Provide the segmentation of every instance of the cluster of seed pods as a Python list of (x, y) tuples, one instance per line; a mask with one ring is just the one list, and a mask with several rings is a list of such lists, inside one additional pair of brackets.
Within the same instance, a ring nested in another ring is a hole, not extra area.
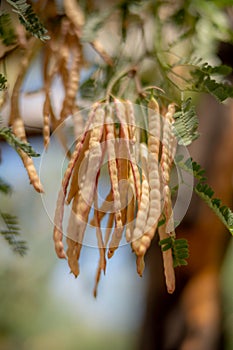
[[(78, 139), (63, 178), (62, 185), (58, 197), (54, 221), (54, 235), (55, 249), (59, 258), (68, 258), (68, 263), (72, 273), (77, 277), (79, 273), (79, 260), (87, 225), (91, 225), (95, 228), (100, 257), (95, 281), (94, 295), (96, 295), (101, 272), (105, 272), (107, 259), (111, 258), (122, 241), (124, 235), (136, 256), (137, 274), (142, 275), (144, 268), (144, 257), (157, 230), (161, 240), (175, 234), (174, 229), (170, 186), (169, 188), (170, 174), (176, 149), (176, 140), (172, 132), (173, 117), (175, 110), (174, 104), (170, 104), (161, 115), (159, 105), (155, 99), (151, 97), (146, 110), (148, 121), (148, 127), (146, 141), (142, 136), (145, 130), (140, 129), (136, 122), (134, 107), (130, 101), (116, 100), (111, 103), (95, 103), (90, 110), (83, 133)], [(175, 288), (175, 278), (173, 266), (172, 250), (163, 251), (164, 271), (168, 293), (172, 293)], [(110, 190), (105, 199), (99, 205), (98, 196), (98, 185), (104, 163), (108, 164), (108, 174), (110, 181)], [(64, 206), (71, 204), (72, 208), (67, 228), (63, 233), (63, 226)], [(107, 215), (107, 224), (103, 235), (103, 219)], [(65, 234), (67, 247), (66, 253), (62, 240)]]
[[(79, 85), (80, 71), (82, 63), (82, 47), (80, 39), (80, 32), (84, 23), (78, 6), (74, 0), (64, 0), (64, 15), (61, 22), (51, 34), (51, 39), (43, 45), (43, 67), (44, 93), (45, 97), (43, 107), (43, 127), (44, 145), (47, 149), (50, 139), (50, 132), (60, 126), (69, 115), (76, 115), (76, 100), (77, 90)], [(26, 49), (25, 54), (20, 63), (20, 69), (13, 88), (11, 99), (11, 105), (9, 122), (15, 135), (22, 141), (27, 142), (27, 138), (25, 128), (24, 121), (21, 115), (20, 104), (21, 90), (24, 79), (33, 58), (40, 48), (40, 41), (34, 37), (27, 39), (26, 32), (21, 33)], [(42, 193), (44, 190), (31, 157), (21, 150), (18, 151), (28, 174), (29, 179), (36, 191)], [(60, 112), (56, 114), (53, 105), (54, 103), (51, 92), (54, 81), (60, 79), (64, 89), (64, 96)], [(62, 144), (66, 148), (66, 142), (63, 135), (59, 135)]]
[[(49, 144), (51, 131), (60, 130), (57, 134), (63, 147), (67, 150), (67, 142), (65, 135), (62, 131), (62, 127), (66, 118), (73, 115), (73, 124), (77, 130), (80, 126), (80, 122), (76, 98), (80, 79), (80, 71), (83, 66), (83, 47), (81, 39), (81, 35), (85, 20), (81, 8), (76, 0), (63, 0), (64, 13), (60, 21), (51, 21), (50, 40), (44, 43), (43, 48), (43, 58), (42, 63), (44, 87), (43, 118), (43, 129), (44, 145), (46, 149)], [(21, 114), (20, 102), (22, 85), (26, 74), (31, 63), (35, 55), (41, 48), (40, 40), (35, 37), (27, 38), (26, 31), (21, 33), (21, 41), (25, 43), (22, 49), (26, 48), (25, 53), (20, 63), (20, 69), (13, 88), (11, 99), (11, 105), (9, 122), (15, 135), (22, 141), (27, 142), (24, 120)], [(19, 154), (27, 171), (30, 182), (38, 193), (45, 192), (39, 178), (36, 168), (31, 157), (21, 150), (19, 150)], [(100, 43), (96, 39), (90, 43), (99, 54), (109, 65), (113, 64)], [(54, 87), (55, 82), (60, 82), (64, 92), (61, 105), (60, 107), (58, 101)], [(52, 3), (50, 8), (53, 9)], [(44, 1), (44, 8), (46, 6)]]

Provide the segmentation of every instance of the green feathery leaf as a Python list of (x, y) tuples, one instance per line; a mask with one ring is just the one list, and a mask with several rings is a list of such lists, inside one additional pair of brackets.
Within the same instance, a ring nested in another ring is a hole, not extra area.
[(31, 157), (36, 157), (40, 156), (32, 147), (29, 143), (25, 142), (24, 142), (14, 135), (14, 134), (11, 129), (12, 128), (7, 127), (3, 127), (1, 128), (0, 129), (0, 137), (1, 135), (10, 146), (12, 146), (18, 153), (20, 149), (21, 150), (26, 153)]
[(207, 184), (199, 183), (195, 186), (195, 191), (207, 204), (219, 218), (233, 236), (233, 212), (227, 206), (223, 205), (222, 204), (221, 200), (217, 198), (213, 198), (214, 192), (211, 187), (210, 188)]
[(19, 236), (20, 232), (20, 229), (18, 225), (17, 217), (7, 213), (0, 212), (0, 215), (6, 227), (5, 229), (0, 229), (0, 233), (5, 239), (9, 244), (13, 250), (15, 252), (22, 256), (26, 254), (27, 249), (28, 249), (25, 241), (21, 240), (19, 240), (17, 236)]
[(217, 198), (213, 198), (214, 194), (214, 191), (208, 184), (204, 183), (207, 179), (205, 176), (205, 170), (196, 162), (191, 159), (193, 158), (189, 158), (183, 163), (183, 158), (180, 154), (179, 156), (175, 158), (175, 163), (181, 168), (194, 176), (198, 181), (198, 182), (194, 189), (196, 194), (205, 201), (212, 210), (220, 219), (230, 232), (233, 236), (233, 214), (231, 210), (226, 206), (222, 204), (221, 200)]
[(6, 86), (7, 80), (4, 75), (0, 73), (0, 91), (4, 90), (8, 87)]
[(162, 219), (160, 219), (158, 223), (158, 227), (159, 227), (165, 224), (166, 222), (166, 218), (164, 214), (163, 215)]
[(8, 184), (0, 177), (0, 192), (4, 193), (5, 194), (11, 194), (12, 190), (10, 185)]
[(179, 166), (182, 169), (194, 176), (199, 182), (203, 182), (207, 180), (207, 179), (205, 176), (205, 171), (197, 162), (193, 161), (193, 160), (191, 157), (184, 161), (182, 160), (184, 159), (183, 155), (179, 155), (175, 157), (175, 164)]
[(220, 66), (212, 67), (207, 63), (203, 63), (200, 67), (196, 67), (196, 69), (190, 72), (193, 80), (192, 83), (192, 87), (194, 91), (205, 92), (209, 93), (215, 97), (218, 101), (222, 102), (228, 98), (233, 96), (233, 88), (230, 84), (215, 80), (212, 76), (215, 75), (224, 76), (228, 75), (232, 72), (231, 68), (225, 65)]
[(174, 268), (175, 267), (184, 265), (188, 265), (186, 260), (189, 256), (189, 252), (188, 243), (186, 239), (176, 239), (173, 234), (172, 236), (171, 236), (160, 241), (159, 244), (161, 247), (162, 251), (167, 251), (168, 249), (172, 249), (173, 261)]
[(176, 135), (178, 139), (178, 143), (181, 145), (185, 145), (186, 146), (190, 144), (196, 139), (199, 137), (199, 133), (197, 132), (198, 124), (198, 119), (196, 115), (195, 108), (195, 107), (191, 105), (191, 98), (188, 98), (188, 99), (181, 103), (181, 111), (176, 112), (174, 115), (173, 131), (175, 135)]
[(28, 1), (24, 0), (7, 0), (8, 3), (13, 7), (13, 11), (18, 14), (19, 19), (20, 21), (24, 26), (26, 30), (36, 37), (43, 41), (50, 39), (50, 38), (47, 34), (46, 36), (47, 31), (40, 21), (38, 17), (33, 10), (31, 5), (26, 2)]
[[(185, 78), (180, 75), (179, 77), (185, 81), (187, 85), (183, 90), (198, 92), (204, 92), (208, 93), (212, 95), (220, 102), (222, 102), (228, 98), (233, 97), (233, 86), (228, 83), (223, 81), (223, 78), (231, 74), (232, 68), (226, 65), (212, 66), (205, 62), (203, 63), (202, 59), (196, 57), (186, 58), (186, 57), (180, 59), (172, 65), (169, 66), (171, 73), (175, 67), (184, 66), (187, 68), (191, 77), (190, 79)], [(218, 77), (216, 80), (216, 75)]]
[(0, 39), (1, 39), (3, 44), (7, 46), (14, 44), (16, 41), (16, 37), (15, 33), (9, 13), (3, 13), (1, 14), (0, 15)]

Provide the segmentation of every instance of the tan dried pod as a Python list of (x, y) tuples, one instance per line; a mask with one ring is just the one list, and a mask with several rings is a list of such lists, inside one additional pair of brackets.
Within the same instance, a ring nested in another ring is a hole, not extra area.
[(46, 93), (43, 108), (43, 133), (44, 145), (45, 151), (48, 147), (50, 142), (50, 116), (51, 110), (50, 99), (49, 94)]
[(126, 234), (125, 232), (127, 242), (131, 242), (132, 240), (133, 232), (134, 228), (135, 210), (136, 202), (134, 186), (133, 182), (132, 175), (130, 177), (128, 190), (127, 195), (127, 204), (126, 223)]
[(173, 159), (172, 156), (174, 157), (176, 143), (175, 145), (175, 139), (174, 135), (172, 131), (172, 126), (173, 116), (175, 112), (175, 108), (174, 104), (169, 104), (168, 109), (163, 118), (163, 131), (162, 144), (161, 165), (162, 173), (162, 177), (164, 184), (169, 184), (171, 167)]
[(82, 246), (82, 244), (76, 242), (71, 239), (67, 238), (67, 249), (66, 253), (68, 260), (68, 264), (70, 268), (70, 270), (76, 278), (77, 278), (80, 272), (79, 265), (79, 259)]
[(174, 134), (172, 129), (172, 125), (174, 121), (174, 119), (173, 117), (175, 113), (175, 105), (176, 104), (172, 103), (168, 105), (168, 109), (166, 115), (166, 119), (169, 120), (169, 126), (170, 140), (168, 148), (169, 153), (170, 167), (171, 168), (174, 158), (176, 151), (177, 143), (177, 139)]
[(78, 277), (79, 273), (79, 260), (84, 234), (84, 230), (81, 232), (75, 232), (75, 229), (77, 224), (76, 220), (77, 214), (77, 210), (79, 198), (79, 193), (76, 193), (76, 194), (73, 199), (72, 206), (72, 211), (69, 220), (69, 224), (68, 224), (66, 241), (67, 243), (67, 247), (66, 254), (71, 272), (73, 273), (75, 277)]
[(144, 143), (140, 143), (140, 147), (139, 145), (140, 150), (140, 154), (141, 166), (146, 177), (149, 178), (148, 169), (148, 148), (146, 144)]
[[(34, 164), (32, 158), (26, 154), (26, 153), (19, 149), (18, 153), (20, 156), (23, 162), (25, 168), (28, 174), (29, 179), (35, 190), (40, 193), (43, 193), (44, 191), (43, 187), (41, 183)], [(25, 142), (27, 142), (26, 137), (26, 135), (23, 120), (19, 117), (13, 120), (12, 129), (15, 135), (20, 139)]]
[(140, 277), (142, 277), (145, 266), (144, 257), (144, 255), (140, 255), (136, 257), (136, 261), (137, 273), (138, 273)]
[[(76, 180), (78, 181), (78, 186), (79, 190), (76, 191), (73, 197), (72, 207), (72, 211), (70, 215), (67, 231), (68, 233), (66, 240), (68, 249), (67, 248), (67, 253), (68, 263), (70, 267), (72, 273), (77, 277), (79, 273), (79, 264), (78, 262), (80, 254), (82, 248), (82, 244), (84, 236), (85, 229), (76, 231), (78, 210), (79, 210), (78, 204), (80, 200), (81, 193), (80, 192), (84, 184), (85, 180), (85, 176), (87, 168), (89, 154), (89, 150), (86, 150), (85, 155), (85, 159), (83, 163), (84, 165), (82, 171), (83, 172), (79, 174), (80, 178)], [(73, 233), (76, 232), (76, 235)]]
[(48, 146), (50, 141), (50, 101), (49, 96), (50, 95), (46, 94), (43, 109), (43, 130), (44, 146), (46, 150)]
[(109, 244), (108, 255), (109, 260), (114, 254), (115, 250), (119, 247), (120, 240), (121, 241), (124, 229), (124, 226), (119, 227), (115, 226), (113, 230), (112, 236)]
[(136, 123), (133, 106), (131, 101), (127, 100), (125, 101), (126, 115), (126, 120), (128, 127), (128, 131), (130, 143), (133, 145), (136, 143)]
[[(33, 37), (28, 40), (27, 50), (21, 62), (21, 66), (16, 80), (13, 89), (11, 99), (11, 107), (9, 124), (12, 125), (13, 132), (18, 138), (25, 142), (27, 141), (26, 136), (24, 125), (23, 121), (20, 115), (19, 107), (19, 103), (20, 89), (22, 85), (25, 75), (32, 59), (35, 53), (39, 48), (41, 44), (37, 41), (35, 37)], [(32, 159), (24, 152), (20, 149), (19, 154), (27, 171), (30, 182), (33, 186), (37, 192), (41, 193), (44, 192), (43, 187), (41, 183)]]
[(32, 159), (25, 153), (21, 151), (19, 151), (19, 153), (22, 159), (24, 165), (27, 171), (30, 182), (33, 186), (36, 191), (40, 193), (44, 193), (44, 191), (43, 187), (41, 183), (38, 175), (34, 164)]
[(111, 241), (109, 245), (108, 257), (111, 258), (118, 246), (118, 240), (119, 236), (121, 236), (123, 229), (121, 213), (121, 204), (119, 188), (118, 181), (118, 172), (116, 159), (115, 142), (115, 135), (114, 122), (112, 113), (113, 113), (111, 106), (109, 105), (106, 110), (105, 122), (106, 134), (107, 149), (108, 159), (108, 166), (113, 196), (114, 213), (115, 219), (115, 228), (113, 232)]
[(102, 147), (101, 143), (104, 127), (104, 110), (101, 105), (96, 111), (95, 119), (94, 119), (90, 135), (89, 148), (89, 156), (86, 174), (86, 176), (82, 190), (82, 196), (88, 205), (93, 202), (95, 186), (96, 186), (96, 179), (99, 172), (102, 160)]
[(140, 202), (141, 186), (140, 175), (137, 164), (139, 164), (138, 163), (135, 158), (133, 153), (131, 151), (129, 146), (130, 142), (128, 128), (126, 117), (125, 118), (126, 111), (124, 106), (119, 100), (115, 99), (115, 104), (117, 119), (118, 117), (122, 130), (122, 135), (126, 141), (127, 152), (128, 154), (127, 155), (129, 159), (130, 167), (131, 167), (134, 179), (136, 194), (138, 202), (139, 204)]
[(166, 228), (171, 232), (174, 230), (173, 213), (172, 209), (171, 194), (169, 186), (170, 178), (170, 174), (173, 161), (175, 155), (177, 142), (175, 137), (172, 131), (173, 116), (175, 112), (175, 108), (174, 104), (169, 104), (167, 112), (164, 116), (163, 135), (163, 142), (161, 160), (162, 179), (163, 183), (164, 207), (164, 212), (166, 219)]
[(45, 98), (43, 108), (43, 129), (44, 143), (44, 147), (47, 148), (49, 144), (50, 138), (50, 117), (52, 108), (50, 96), (50, 92), (51, 88), (52, 80), (57, 71), (58, 57), (57, 55), (54, 55), (54, 50), (52, 49), (50, 44), (49, 44), (45, 46), (44, 55), (44, 59), (43, 74), (44, 84)]
[(103, 46), (98, 40), (95, 40), (91, 42), (90, 43), (95, 50), (108, 65), (112, 67), (114, 66), (114, 62), (110, 56), (108, 55)]
[[(55, 223), (53, 236), (55, 245), (55, 250), (59, 258), (65, 258), (66, 256), (64, 251), (64, 247), (62, 242), (63, 234), (62, 223), (64, 212), (65, 193), (61, 187), (57, 201), (57, 205), (55, 213), (54, 222)], [(76, 246), (76, 242), (68, 237), (67, 238), (67, 244), (68, 248), (67, 250), (69, 257), (68, 262), (73, 273), (77, 277), (79, 270), (77, 262), (77, 252), (74, 252)], [(75, 220), (76, 216), (75, 213), (77, 201), (79, 200), (79, 194), (80, 193), (76, 192), (73, 197), (72, 210), (70, 217), (70, 226), (72, 221), (72, 227), (75, 227), (76, 223)], [(77, 239), (78, 241), (82, 239)]]
[[(62, 81), (65, 91), (67, 90), (69, 83), (70, 73), (69, 66), (70, 54), (71, 48), (69, 44), (68, 43), (69, 36), (67, 32), (64, 36), (64, 41), (65, 42), (61, 43), (59, 52), (57, 54), (59, 57), (58, 65), (59, 69), (59, 73), (61, 77)], [(70, 27), (70, 22), (68, 21), (66, 21), (67, 23), (64, 24), (65, 27), (67, 24), (67, 28), (66, 29), (69, 33)], [(63, 24), (65, 21), (63, 21), (62, 23)]]
[(90, 132), (87, 132), (80, 154), (76, 162), (73, 170), (72, 175), (70, 186), (70, 188), (67, 196), (66, 203), (69, 204), (73, 198), (76, 193), (78, 192), (79, 188), (79, 177), (83, 174), (84, 170), (83, 169), (80, 175), (80, 167), (81, 165), (85, 166), (87, 162), (87, 157), (89, 150), (88, 151), (89, 146), (90, 136)]
[[(171, 103), (168, 107), (168, 112), (167, 110), (166, 118), (169, 119), (170, 125), (170, 137), (169, 150), (168, 165), (171, 173), (172, 164), (174, 160), (175, 155), (177, 146), (177, 140), (175, 136), (172, 131), (172, 124), (174, 120), (173, 118), (175, 111), (175, 105)], [(172, 206), (171, 193), (169, 186), (165, 186), (164, 189), (164, 194), (165, 210), (165, 214), (167, 221), (167, 229), (168, 231), (168, 228), (171, 233), (174, 229), (174, 223)]]
[(112, 229), (114, 224), (114, 213), (109, 213), (108, 221), (107, 222), (107, 226), (105, 232), (104, 242), (104, 246), (107, 247), (111, 234)]
[(18, 117), (14, 119), (12, 126), (12, 129), (14, 133), (21, 141), (25, 142), (27, 141), (25, 129), (23, 120), (22, 119), (19, 115)]
[(80, 140), (77, 143), (73, 152), (67, 168), (62, 181), (62, 187), (66, 197), (67, 189), (72, 173), (77, 160), (79, 157), (86, 137), (89, 130), (94, 117), (95, 117), (95, 113), (99, 103), (95, 103), (92, 107), (92, 108), (88, 116), (87, 123), (86, 121), (85, 129), (82, 135)]
[[(148, 208), (146, 218), (145, 216), (144, 228), (140, 238), (136, 241), (132, 243), (132, 248), (135, 252), (137, 256), (136, 263), (138, 275), (142, 276), (145, 265), (144, 260), (144, 255), (146, 251), (144, 242), (145, 240), (144, 233), (145, 235), (145, 228), (147, 220), (148, 220), (149, 208), (150, 203), (148, 203)], [(146, 178), (148, 178), (148, 149), (146, 144), (142, 143), (140, 145), (140, 157), (142, 170), (145, 175)], [(131, 239), (133, 239), (133, 236), (131, 236)], [(142, 237), (144, 237), (143, 239), (142, 241)], [(142, 252), (142, 248), (143, 246), (143, 250)]]
[(65, 97), (63, 103), (62, 109), (60, 114), (61, 120), (62, 121), (70, 115), (73, 114), (75, 107), (75, 101), (78, 89), (79, 82), (80, 76), (80, 70), (82, 59), (82, 48), (79, 42), (78, 41), (72, 51), (73, 55), (71, 68), (69, 70), (69, 74), (67, 84), (65, 87)]
[[(101, 207), (99, 209), (99, 215), (100, 223), (104, 217), (109, 211), (112, 212), (114, 211), (113, 204), (113, 196), (112, 189), (110, 189), (110, 191), (105, 198), (105, 199), (101, 205)], [(94, 226), (95, 222), (94, 216), (90, 222), (91, 223), (89, 224)]]
[(112, 114), (112, 110), (111, 106), (108, 106), (106, 111), (105, 122), (107, 147), (108, 161), (108, 165), (111, 184), (112, 191), (113, 195), (114, 208), (115, 216), (115, 221), (116, 227), (122, 227), (121, 214), (121, 208), (120, 195), (118, 183), (118, 173), (116, 160), (115, 143), (115, 137), (114, 122)]
[(138, 250), (141, 244), (140, 238), (142, 237), (144, 232), (147, 220), (149, 208), (149, 198), (150, 200), (149, 193), (149, 185), (146, 176), (142, 175), (142, 186), (140, 202), (139, 209), (138, 208), (136, 219), (135, 226), (132, 237), (132, 248), (138, 256)]
[[(173, 160), (175, 153), (176, 145), (176, 141), (174, 136), (172, 132), (172, 125), (173, 117), (175, 110), (174, 104), (170, 104), (168, 107), (167, 113), (165, 113), (163, 120), (163, 133), (162, 144), (161, 165), (162, 181), (164, 201), (164, 209), (163, 209), (166, 219), (166, 223), (160, 226), (158, 230), (160, 240), (170, 237), (168, 232), (174, 232), (174, 227), (172, 207), (171, 196), (169, 185), (171, 168)], [(172, 249), (165, 250), (167, 251), (162, 251), (164, 268), (164, 272), (167, 289), (168, 293), (172, 293), (175, 289), (175, 275), (174, 271), (173, 262)], [(168, 231), (168, 225), (170, 229)]]
[(164, 202), (164, 208), (163, 212), (165, 216), (166, 220), (166, 232), (170, 233), (172, 232), (173, 234), (174, 230), (174, 221), (172, 205), (171, 193), (170, 189), (168, 185), (165, 185), (163, 190)]
[[(121, 211), (122, 221), (122, 225), (124, 226), (126, 222), (127, 200), (128, 184), (129, 186), (128, 179), (129, 173), (129, 169), (128, 154), (127, 150), (129, 146), (128, 144), (129, 140), (124, 139), (124, 134), (122, 129), (122, 125), (120, 125), (120, 131), (119, 136), (120, 136), (117, 143), (117, 160), (118, 176), (120, 195), (121, 205), (122, 209)], [(126, 124), (126, 115), (124, 115), (124, 120)]]
[(97, 291), (99, 280), (100, 280), (101, 272), (102, 270), (105, 274), (106, 265), (105, 250), (106, 249), (104, 243), (101, 230), (99, 217), (98, 213), (97, 196), (95, 196), (95, 206), (94, 215), (95, 219), (96, 233), (99, 251), (100, 256), (97, 270), (95, 284), (93, 293), (95, 298), (97, 295)]
[(53, 238), (54, 242), (55, 251), (58, 257), (61, 258), (66, 258), (66, 255), (64, 250), (64, 246), (62, 242), (63, 234), (62, 229), (61, 214), (63, 218), (64, 205), (65, 195), (62, 189), (60, 189), (57, 201), (55, 213), (54, 222)]
[(79, 36), (81, 35), (81, 29), (85, 22), (84, 15), (79, 5), (76, 0), (64, 0), (63, 7), (64, 5), (65, 12), (67, 16), (70, 20), (76, 29), (78, 37)]
[(134, 158), (137, 164), (139, 161), (139, 155), (140, 151), (139, 148), (140, 142), (141, 130), (139, 126), (137, 126), (136, 121), (133, 104), (128, 100), (126, 100), (125, 104), (127, 120), (128, 130), (129, 137), (130, 151)]
[[(167, 289), (168, 293), (173, 293), (175, 289), (175, 274), (173, 264), (172, 250), (170, 249), (167, 250), (162, 252), (163, 258), (164, 272)], [(168, 233), (166, 231), (166, 225), (164, 224), (159, 227), (158, 230), (160, 240), (162, 240), (169, 237)]]
[[(155, 234), (159, 217), (161, 213), (161, 204), (160, 185), (159, 164), (160, 134), (160, 115), (159, 106), (156, 100), (154, 98), (149, 101), (148, 107), (148, 114), (149, 118), (148, 123), (149, 128), (148, 137), (148, 180), (150, 189), (149, 196), (149, 207), (148, 216), (144, 230), (144, 234), (140, 239), (138, 243), (137, 255), (143, 257), (148, 249)], [(143, 258), (139, 258), (138, 262), (140, 266), (138, 269), (142, 275), (142, 268), (144, 265)]]

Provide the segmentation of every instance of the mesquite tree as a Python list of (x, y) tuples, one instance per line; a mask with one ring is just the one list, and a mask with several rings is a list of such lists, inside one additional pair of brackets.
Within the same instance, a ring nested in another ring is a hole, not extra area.
[[(125, 237), (136, 256), (137, 272), (142, 275), (144, 268), (144, 257), (154, 237), (158, 233), (163, 259), (166, 286), (169, 293), (175, 290), (175, 267), (187, 264), (188, 253), (188, 243), (184, 238), (176, 239), (175, 227), (179, 224), (174, 214), (173, 198), (178, 198), (181, 172), (191, 173), (196, 179), (194, 190), (216, 214), (233, 235), (233, 213), (214, 196), (214, 191), (208, 184), (203, 168), (180, 150), (188, 146), (199, 137), (195, 101), (196, 95), (202, 93), (212, 94), (221, 104), (233, 96), (233, 89), (226, 77), (230, 75), (231, 68), (222, 64), (216, 55), (219, 42), (230, 42), (233, 38), (231, 24), (232, 16), (231, 1), (140, 1), (121, 1), (101, 2), (66, 0), (62, 1), (39, 0), (31, 3), (25, 0), (1, 1), (0, 33), (1, 37), (0, 56), (3, 69), (0, 76), (1, 106), (10, 103), (10, 110), (7, 123), (1, 125), (0, 134), (3, 139), (15, 148), (22, 160), (31, 183), (37, 192), (43, 193), (43, 187), (33, 162), (33, 157), (38, 156), (27, 141), (27, 132), (19, 102), (23, 94), (21, 90), (26, 75), (36, 56), (41, 56), (41, 73), (43, 77), (43, 102), (41, 120), (43, 125), (44, 147), (49, 148), (50, 134), (59, 128), (58, 136), (69, 160), (57, 197), (53, 238), (58, 257), (67, 259), (71, 271), (77, 277), (79, 273), (79, 258), (87, 225), (95, 226), (99, 257), (94, 295), (96, 295), (101, 272), (105, 272), (106, 264)], [(1, 211), (6, 227), (0, 231), (18, 253), (25, 254), (25, 242), (16, 239), (18, 228), (16, 218)], [(20, 66), (12, 90), (8, 85), (4, 61), (16, 52), (20, 57)], [(97, 195), (100, 176), (108, 176), (110, 187), (106, 197), (101, 203)], [(71, 150), (67, 145), (64, 132), (68, 119), (72, 120), (75, 142)], [(53, 83), (58, 78), (64, 92), (59, 111), (56, 107), (56, 90)], [(64, 205), (72, 206), (67, 228), (63, 228)], [(6, 194), (11, 190), (1, 178), (0, 191)], [(79, 79), (83, 71), (87, 72), (85, 79)], [(107, 164), (107, 175), (100, 170)], [(170, 177), (176, 177), (176, 185)], [(103, 224), (105, 216), (108, 223)]]

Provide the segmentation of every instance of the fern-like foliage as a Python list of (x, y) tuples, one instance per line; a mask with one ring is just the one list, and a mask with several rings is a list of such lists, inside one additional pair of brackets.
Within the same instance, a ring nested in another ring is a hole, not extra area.
[(210, 66), (207, 62), (198, 67), (192, 71), (191, 70), (191, 75), (193, 79), (192, 84), (192, 90), (200, 92), (205, 92), (209, 93), (215, 97), (218, 101), (222, 102), (228, 98), (233, 96), (233, 87), (226, 83), (217, 80), (213, 78), (213, 75), (225, 76), (230, 74), (232, 70), (230, 67), (224, 65), (215, 67)]
[(174, 267), (185, 265), (187, 265), (187, 261), (186, 260), (189, 256), (189, 252), (188, 243), (186, 239), (176, 239), (173, 235), (169, 237), (164, 239), (159, 242), (159, 244), (161, 247), (162, 251), (165, 251), (172, 248), (173, 262)]
[[(0, 235), (2, 235), (8, 243), (13, 250), (15, 252), (21, 255), (21, 256), (25, 255), (25, 254), (27, 250), (27, 245), (25, 241), (19, 239), (20, 231), (20, 229), (18, 223), (17, 217), (7, 213), (3, 212), (0, 211), (0, 217), (4, 228), (0, 227)], [(6, 195), (10, 195), (12, 191), (12, 189), (10, 185), (5, 182), (1, 177), (0, 180), (0, 192)]]
[(201, 165), (194, 161), (193, 160), (191, 157), (184, 161), (183, 158), (184, 158), (183, 155), (177, 155), (175, 158), (175, 164), (179, 166), (182, 169), (194, 176), (199, 182), (203, 182), (207, 180), (207, 179), (205, 176), (205, 171), (201, 166)]
[(210, 188), (207, 184), (199, 183), (198, 183), (195, 188), (195, 192), (203, 199), (212, 210), (219, 218), (222, 222), (227, 228), (232, 235), (233, 235), (233, 212), (227, 206), (223, 205), (222, 204), (221, 200), (217, 198), (213, 198), (214, 192), (211, 187)]
[(169, 65), (170, 72), (174, 72), (174, 67), (184, 66), (188, 71), (192, 79), (178, 75), (181, 80), (185, 81), (187, 87), (183, 87), (183, 90), (198, 92), (198, 93), (205, 92), (210, 94), (216, 98), (220, 102), (222, 102), (229, 98), (233, 97), (233, 87), (228, 83), (223, 81), (225, 77), (231, 74), (232, 68), (226, 65), (214, 66), (209, 65), (206, 61), (203, 63), (202, 59), (195, 57), (189, 58), (182, 58), (172, 65)]
[(205, 183), (207, 179), (205, 176), (205, 170), (196, 162), (191, 159), (193, 158), (188, 158), (184, 163), (183, 156), (179, 156), (175, 158), (175, 162), (179, 167), (193, 175), (198, 181), (198, 182), (194, 189), (195, 193), (202, 199), (205, 201), (212, 211), (216, 214), (232, 235), (233, 235), (233, 214), (230, 208), (222, 204), (221, 200), (217, 198), (214, 198), (214, 191), (209, 185)]
[(14, 44), (16, 41), (16, 37), (15, 33), (9, 13), (2, 13), (0, 16), (0, 39), (1, 39), (3, 44), (7, 46)]
[(26, 253), (27, 249), (28, 249), (25, 241), (18, 239), (18, 237), (20, 234), (20, 229), (18, 224), (17, 217), (7, 213), (0, 212), (0, 216), (5, 226), (5, 229), (0, 229), (0, 234), (4, 237), (11, 247), (13, 251), (17, 253), (23, 257)]
[(11, 129), (12, 128), (6, 127), (2, 127), (0, 130), (0, 136), (2, 136), (8, 144), (14, 148), (17, 152), (20, 150), (21, 150), (26, 153), (31, 157), (38, 157), (39, 155), (32, 147), (29, 143), (25, 142), (24, 142), (14, 135), (14, 134)]
[(33, 10), (31, 5), (26, 2), (28, 1), (24, 0), (7, 0), (8, 3), (13, 7), (13, 11), (18, 15), (20, 21), (24, 26), (26, 30), (36, 37), (43, 41), (50, 39), (51, 38), (47, 35), (47, 31), (40, 21), (38, 17)]
[(7, 183), (0, 177), (0, 192), (5, 194), (7, 195), (11, 194), (12, 190), (10, 185)]
[(174, 118), (175, 120), (173, 124), (173, 131), (175, 135), (176, 135), (178, 139), (178, 143), (181, 145), (185, 145), (186, 146), (190, 144), (196, 139), (199, 137), (199, 133), (197, 132), (198, 124), (198, 119), (196, 115), (195, 108), (191, 103), (191, 98), (189, 98), (181, 103), (181, 110), (175, 113)]
[(0, 73), (0, 91), (4, 90), (8, 87), (6, 86), (7, 80), (4, 75)]

